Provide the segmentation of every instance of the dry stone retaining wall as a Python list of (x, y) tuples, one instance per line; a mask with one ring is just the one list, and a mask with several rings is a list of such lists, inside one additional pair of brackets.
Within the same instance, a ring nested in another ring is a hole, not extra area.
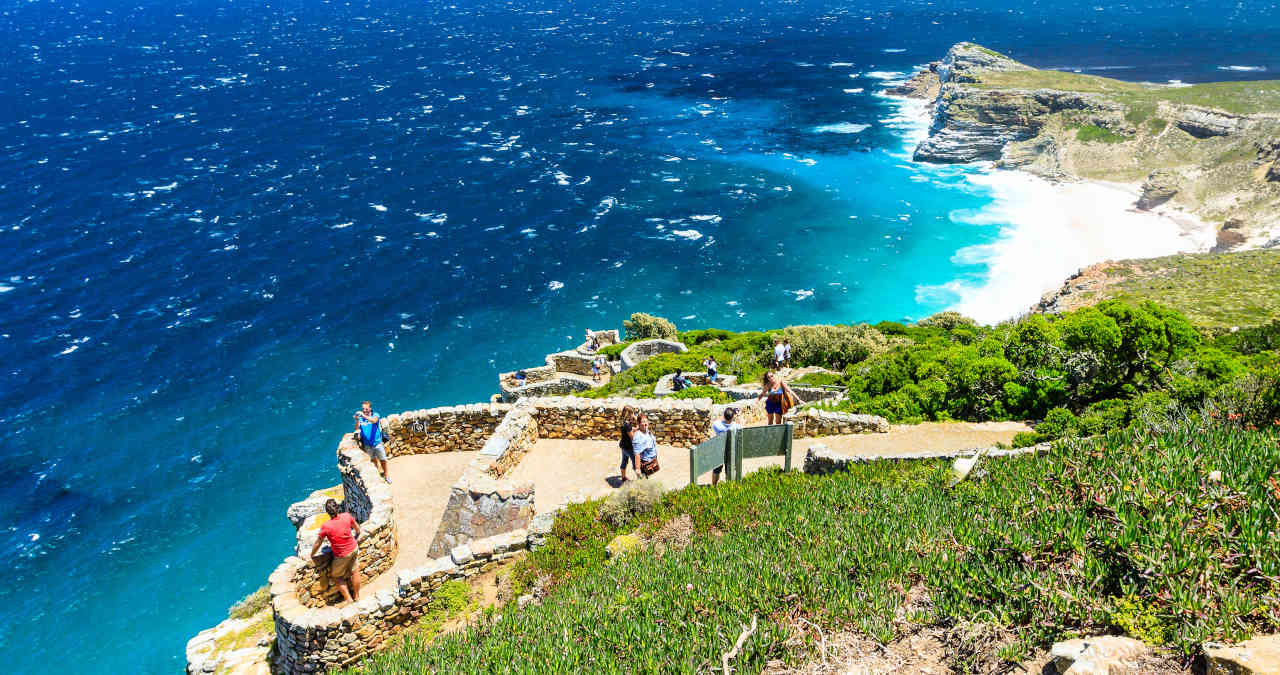
[(442, 452), (478, 450), (483, 446), (511, 407), (506, 404), (479, 404), (472, 404), (412, 411), (389, 415), (385, 419), (390, 438), (387, 448), (389, 457)]
[(290, 675), (321, 672), (348, 667), (383, 647), (386, 640), (414, 624), (422, 615), (437, 589), (449, 580), (464, 578), (487, 571), (527, 547), (528, 535), (523, 529), (476, 541), (469, 546), (462, 546), (417, 568), (398, 572), (395, 587), (373, 593), (346, 607), (309, 608), (300, 603), (293, 589), (288, 561), (272, 574), (270, 584), (276, 633), (276, 653), (273, 670)]
[(651, 339), (635, 342), (622, 351), (620, 355), (621, 364), (624, 371), (652, 357), (662, 353), (681, 353), (689, 351), (683, 343), (660, 339)]
[(558, 438), (584, 440), (618, 440), (622, 410), (628, 406), (646, 414), (658, 443), (681, 447), (690, 447), (705, 440), (708, 436), (711, 422), (711, 403), (709, 399), (680, 400), (615, 398), (607, 399), (547, 398), (532, 400), (541, 438)]

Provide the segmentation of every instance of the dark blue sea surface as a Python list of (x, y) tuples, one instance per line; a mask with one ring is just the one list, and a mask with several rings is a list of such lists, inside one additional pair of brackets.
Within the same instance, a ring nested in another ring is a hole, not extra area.
[(543, 354), (573, 344), (586, 328), (616, 327), (634, 310), (662, 314), (683, 327), (763, 328), (802, 323), (919, 318), (950, 304), (937, 289), (959, 279), (980, 283), (985, 270), (956, 251), (993, 240), (999, 231), (954, 216), (984, 208), (990, 197), (965, 179), (973, 168), (930, 168), (909, 162), (909, 137), (921, 130), (915, 111), (876, 92), (960, 40), (975, 40), (1035, 65), (1158, 81), (1268, 77), (1279, 69), (1280, 10), (1271, 2), (1106, 3), (717, 1), (432, 3), (408, 2), (34, 2), (0, 3), (0, 363), (4, 524), (0, 544), (9, 562), (0, 593), (0, 644), (12, 672), (177, 672), (187, 638), (224, 618), (226, 607), (261, 584), (294, 543), (284, 507), (336, 478), (333, 450), (360, 399), (385, 412), (487, 399), (498, 371), (539, 364)]

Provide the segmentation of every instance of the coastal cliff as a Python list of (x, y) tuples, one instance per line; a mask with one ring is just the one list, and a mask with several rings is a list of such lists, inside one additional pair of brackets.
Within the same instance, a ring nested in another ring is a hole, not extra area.
[(1280, 245), (1280, 81), (1228, 82), (1181, 86), (1127, 82), (1068, 72), (1036, 69), (972, 42), (953, 46), (942, 60), (928, 65), (910, 80), (887, 93), (932, 101), (932, 121), (928, 137), (915, 150), (916, 161), (943, 163), (990, 161), (1000, 168), (1019, 169), (1054, 181), (1101, 180), (1142, 185), (1135, 208), (1146, 210), (1167, 206), (1184, 210), (1220, 227), (1217, 250)]

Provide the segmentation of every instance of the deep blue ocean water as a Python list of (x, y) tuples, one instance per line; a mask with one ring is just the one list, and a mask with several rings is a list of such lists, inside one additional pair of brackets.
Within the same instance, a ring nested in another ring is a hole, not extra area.
[(13, 672), (176, 672), (188, 637), (224, 618), (226, 607), (261, 584), (293, 545), (284, 507), (336, 479), (332, 449), (364, 397), (383, 412), (487, 399), (498, 371), (538, 364), (544, 353), (576, 343), (584, 328), (616, 327), (632, 311), (652, 311), (688, 327), (763, 328), (799, 323), (921, 318), (954, 300), (929, 289), (959, 279), (981, 282), (984, 267), (954, 256), (959, 249), (992, 240), (997, 229), (958, 222), (990, 201), (964, 179), (969, 169), (911, 165), (905, 137), (919, 125), (877, 90), (962, 39), (975, 40), (1033, 64), (1153, 81), (1275, 77), (1280, 13), (1272, 2), (982, 2), (599, 2), (179, 2), (5, 2), (0, 9), (0, 328), (3, 532), (9, 572), (0, 586), (0, 645)]

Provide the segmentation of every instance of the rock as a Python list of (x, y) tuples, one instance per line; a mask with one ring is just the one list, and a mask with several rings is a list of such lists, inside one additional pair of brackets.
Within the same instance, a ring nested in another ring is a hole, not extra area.
[(918, 71), (909, 79), (900, 85), (885, 89), (884, 93), (891, 96), (895, 96), (932, 101), (936, 98), (940, 90), (941, 84), (938, 74), (940, 62), (934, 61)]
[(1150, 173), (1142, 187), (1142, 193), (1136, 204), (1137, 208), (1143, 210), (1149, 210), (1170, 200), (1179, 192), (1181, 179), (1177, 173), (1166, 169), (1158, 169)]
[(1274, 675), (1280, 672), (1280, 633), (1250, 639), (1233, 646), (1210, 643), (1204, 645), (1207, 675)]
[(1229, 136), (1240, 132), (1244, 118), (1218, 110), (1193, 106), (1183, 106), (1179, 111), (1175, 124), (1181, 129), (1196, 138), (1206, 138), (1218, 136)]
[(1128, 637), (1108, 636), (1096, 636), (1054, 643), (1050, 652), (1051, 663), (1060, 675), (1138, 675), (1141, 662), (1151, 653), (1149, 648), (1140, 641)]
[(823, 475), (846, 470), (849, 463), (853, 461), (851, 457), (832, 451), (824, 445), (818, 444), (812, 446), (807, 450), (803, 468), (804, 473), (812, 475)]
[(633, 533), (615, 536), (606, 547), (606, 551), (610, 559), (614, 559), (624, 555), (641, 549), (644, 542), (638, 534)]
[(519, 609), (523, 609), (536, 601), (532, 594), (525, 594), (520, 596), (517, 600), (517, 606)]
[(555, 513), (553, 512), (539, 513), (532, 519), (527, 529), (528, 535), (527, 545), (530, 550), (535, 550), (545, 544), (546, 538), (550, 535), (554, 521)]
[(300, 527), (307, 518), (324, 512), (324, 504), (328, 499), (333, 498), (341, 502), (344, 498), (342, 486), (338, 486), (319, 490), (312, 493), (305, 499), (289, 506), (285, 515), (296, 528)]
[(998, 168), (1023, 170), (1050, 180), (1064, 180), (1069, 177), (1068, 173), (1063, 169), (1059, 146), (1053, 136), (1041, 135), (1028, 140), (1012, 142), (1006, 145), (1000, 159), (995, 163)]

